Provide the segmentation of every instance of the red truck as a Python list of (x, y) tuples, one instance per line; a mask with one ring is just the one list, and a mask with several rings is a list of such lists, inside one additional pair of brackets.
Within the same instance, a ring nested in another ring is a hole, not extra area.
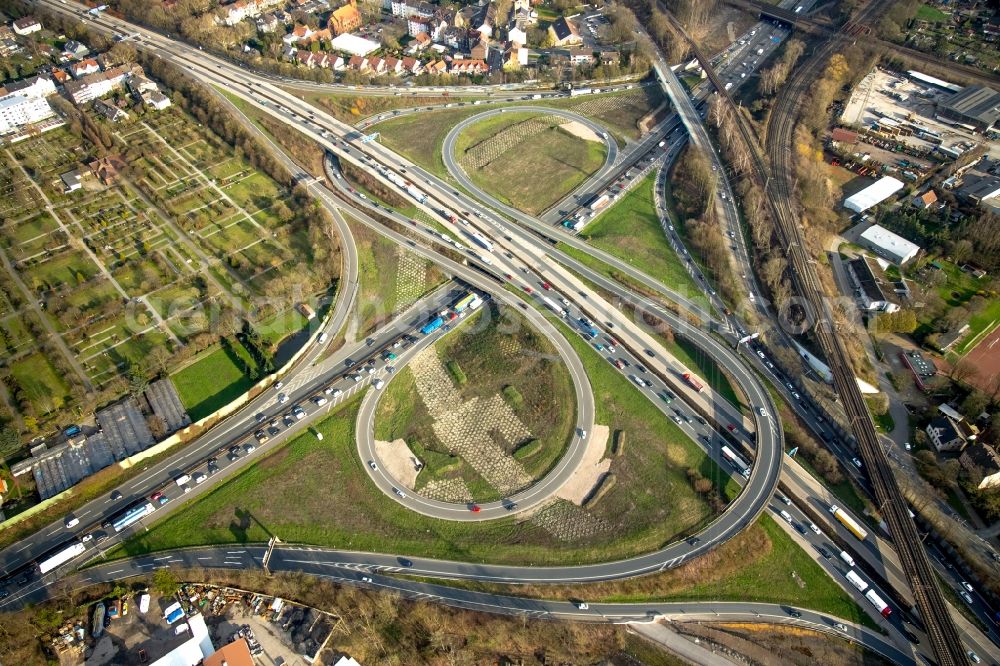
[(694, 389), (698, 392), (703, 391), (704, 387), (692, 373), (686, 371), (682, 376), (685, 381)]

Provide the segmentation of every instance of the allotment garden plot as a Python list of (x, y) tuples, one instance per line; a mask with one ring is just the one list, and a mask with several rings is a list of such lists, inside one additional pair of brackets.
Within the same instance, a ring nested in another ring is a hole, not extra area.
[[(292, 312), (295, 299), (309, 298), (325, 289), (307, 266), (312, 252), (307, 226), (293, 209), (290, 194), (177, 107), (157, 114), (147, 113), (130, 122), (107, 126), (115, 144), (109, 148), (95, 146), (63, 127), (0, 150), (0, 254), (5, 264), (0, 271), (0, 341), (13, 381), (7, 381), (23, 415), (51, 415), (74, 394), (107, 388), (133, 364), (151, 372), (162, 372), (217, 338), (211, 314), (225, 308), (272, 325), (279, 314)], [(67, 192), (75, 174), (79, 188)]]

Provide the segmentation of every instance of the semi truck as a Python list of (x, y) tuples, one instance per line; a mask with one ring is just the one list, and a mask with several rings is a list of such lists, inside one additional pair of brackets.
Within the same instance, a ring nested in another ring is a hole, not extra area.
[(741, 457), (734, 452), (727, 446), (723, 446), (721, 451), (722, 456), (747, 479), (749, 477), (750, 469), (749, 465), (743, 461)]
[(411, 185), (406, 188), (407, 193), (417, 201), (417, 202), (422, 204), (426, 202), (427, 198), (425, 194), (421, 191)]
[(112, 526), (116, 532), (120, 532), (151, 513), (156, 509), (151, 502), (137, 504), (118, 515), (112, 522)]
[(690, 387), (694, 389), (695, 391), (700, 392), (704, 390), (704, 387), (693, 374), (689, 372), (686, 372), (682, 374), (683, 379), (688, 383)]
[(567, 228), (577, 231), (581, 230), (585, 225), (584, 221), (568, 219), (563, 221), (562, 225)]
[(869, 589), (865, 594), (865, 596), (869, 601), (878, 611), (883, 617), (887, 618), (892, 614), (892, 610), (880, 596), (873, 589)]
[(460, 313), (468, 308), (479, 298), (474, 292), (470, 292), (456, 303), (453, 308), (456, 313)]
[(868, 588), (868, 584), (851, 568), (845, 575), (848, 581), (857, 589), (861, 592), (863, 592)]
[(470, 235), (471, 239), (478, 245), (484, 249), (489, 252), (493, 252), (493, 244), (481, 234), (478, 232), (472, 232)]
[(591, 210), (597, 210), (605, 206), (609, 203), (610, 199), (609, 195), (605, 193), (599, 196), (594, 197), (586, 206)]
[(841, 524), (860, 540), (864, 541), (868, 534), (861, 526), (844, 511), (836, 505), (832, 505), (829, 510)]
[(79, 541), (75, 541), (67, 545), (63, 544), (38, 562), (39, 573), (43, 575), (61, 566), (84, 553), (85, 547), (83, 543)]
[(437, 316), (432, 320), (421, 328), (420, 331), (422, 334), (427, 335), (435, 331), (443, 326), (444, 322), (443, 318), (441, 316)]
[(570, 90), (570, 96), (573, 97), (583, 95), (590, 94), (594, 91), (588, 87), (584, 87), (582, 88), (575, 88)]
[(551, 310), (558, 315), (562, 317), (567, 316), (568, 312), (551, 299), (547, 297), (542, 297), (543, 303)]

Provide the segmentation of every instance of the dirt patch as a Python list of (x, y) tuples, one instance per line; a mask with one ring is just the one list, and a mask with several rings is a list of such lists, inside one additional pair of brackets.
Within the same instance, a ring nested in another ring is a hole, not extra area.
[(418, 472), (417, 460), (403, 439), (397, 439), (390, 442), (375, 440), (375, 452), (379, 461), (388, 473), (405, 488), (413, 490)]
[(578, 506), (582, 505), (585, 498), (592, 493), (599, 480), (610, 470), (611, 460), (604, 457), (606, 446), (610, 431), (606, 425), (595, 425), (592, 432), (582, 459), (576, 470), (557, 492), (556, 496), (566, 500)]
[(1000, 373), (1000, 327), (983, 338), (971, 351), (966, 354), (965, 358), (977, 371), (968, 381), (982, 390), (988, 392), (990, 391), (993, 377)]
[(599, 135), (590, 128), (578, 121), (573, 120), (560, 125), (560, 129), (576, 137), (586, 141), (592, 141), (599, 142), (603, 140)]

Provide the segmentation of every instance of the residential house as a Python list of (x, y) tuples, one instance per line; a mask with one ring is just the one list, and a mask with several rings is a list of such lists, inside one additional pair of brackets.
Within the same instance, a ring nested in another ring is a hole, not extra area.
[(106, 186), (110, 186), (116, 182), (127, 165), (123, 158), (119, 155), (109, 155), (89, 162), (88, 166), (97, 178)]
[(517, 43), (511, 42), (503, 53), (502, 66), (505, 71), (510, 71), (520, 69), (528, 64), (528, 60), (529, 52), (527, 48)]
[(421, 33), (430, 34), (431, 30), (431, 22), (429, 18), (418, 16), (412, 16), (407, 19), (407, 32), (412, 38)]
[(435, 75), (445, 74), (448, 70), (447, 63), (442, 60), (436, 60), (434, 61), (428, 62), (424, 69), (428, 74)]
[(93, 177), (93, 172), (87, 169), (76, 169), (67, 172), (60, 175), (60, 178), (64, 184), (64, 193), (69, 193), (81, 189), (85, 181)]
[(935, 448), (938, 452), (951, 451), (962, 451), (965, 447), (967, 443), (966, 437), (962, 433), (957, 424), (951, 419), (944, 416), (932, 418), (926, 429), (927, 434)]
[(373, 74), (378, 75), (384, 74), (386, 71), (386, 64), (383, 58), (376, 56), (368, 60), (368, 68)]
[(598, 58), (601, 65), (603, 66), (620, 65), (620, 53), (616, 50), (603, 50), (599, 52)]
[(29, 16), (15, 20), (12, 25), (12, 29), (17, 35), (24, 36), (40, 31), (42, 27), (41, 23), (33, 17)]
[(56, 84), (60, 85), (64, 84), (72, 78), (69, 73), (61, 69), (56, 68), (52, 70), (51, 75), (54, 80)]
[(45, 97), (56, 92), (55, 83), (48, 77), (39, 75), (6, 84), (0, 88), (0, 97), (16, 93), (22, 96), (27, 97), (38, 98)]
[(470, 49), (469, 55), (470, 59), (488, 61), (490, 53), (490, 48), (488, 44), (485, 40), (482, 40)]
[(333, 11), (328, 20), (327, 26), (335, 36), (356, 30), (362, 26), (362, 17), (356, 5), (356, 0), (350, 0), (349, 3)]
[(467, 49), (469, 42), (469, 32), (465, 28), (453, 27), (446, 28), (438, 42), (456, 50), (463, 51)]
[(124, 65), (105, 71), (87, 75), (78, 80), (71, 81), (65, 84), (64, 91), (68, 98), (74, 103), (79, 105), (101, 97), (122, 86), (128, 67)]
[(21, 51), (22, 49), (20, 45), (16, 40), (11, 30), (6, 26), (0, 26), (0, 28), (4, 29), (6, 34), (0, 34), (0, 57), (9, 57)]
[(360, 71), (367, 60), (361, 56), (355, 55), (350, 58), (347, 64), (348, 68), (356, 71)]
[(978, 490), (983, 490), (1000, 486), (1000, 456), (992, 446), (985, 444), (974, 444), (966, 449), (959, 458), (960, 463), (977, 485)]
[(548, 33), (553, 46), (559, 47), (563, 46), (578, 45), (583, 42), (575, 25), (564, 17), (560, 17), (549, 26)]
[(913, 206), (920, 209), (926, 209), (932, 207), (938, 200), (936, 193), (933, 189), (929, 189), (925, 192), (914, 196), (911, 201)]
[(274, 12), (257, 17), (255, 25), (258, 32), (264, 34), (272, 33), (277, 31), (281, 23)]
[(283, 60), (290, 61), (294, 59), (298, 50), (298, 49), (290, 45), (285, 44), (282, 49), (281, 57)]
[(168, 108), (172, 104), (170, 99), (164, 94), (157, 90), (142, 92), (141, 99), (145, 105), (159, 111)]
[(460, 74), (475, 75), (486, 74), (488, 71), (488, 67), (484, 61), (480, 59), (454, 59), (451, 64), (451, 73)]
[(282, 41), (287, 45), (295, 44), (305, 42), (316, 32), (307, 25), (302, 24), (298, 24), (294, 26), (293, 30), (282, 38)]
[(65, 58), (70, 59), (81, 59), (86, 57), (90, 52), (86, 46), (76, 40), (70, 39), (65, 42), (62, 53)]
[(401, 62), (402, 69), (407, 73), (418, 75), (422, 68), (420, 63), (416, 58), (410, 57), (404, 57)]
[(413, 35), (413, 49), (417, 50), (421, 50), (428, 47), (431, 43), (431, 37), (426, 33), (418, 33), (415, 35)]
[(95, 73), (101, 71), (96, 59), (89, 58), (72, 64), (69, 68), (71, 74), (76, 80), (83, 76)]
[(418, 16), (429, 19), (433, 17), (435, 13), (434, 6), (421, 0), (392, 0), (391, 8), (393, 16), (408, 19), (414, 16)]
[(586, 66), (593, 65), (595, 61), (593, 49), (581, 47), (579, 48), (572, 48), (568, 49), (568, 56), (571, 64), (575, 66)]
[(507, 36), (509, 42), (521, 45), (527, 45), (527, 35), (525, 31), (517, 27), (509, 29)]
[(386, 58), (385, 59), (385, 70), (387, 74), (395, 75), (399, 75), (403, 73), (402, 63), (401, 59), (391, 56)]
[(345, 61), (343, 57), (339, 55), (334, 54), (330, 54), (330, 68), (336, 71), (341, 71), (345, 69)]
[(496, 6), (492, 3), (487, 3), (477, 7), (469, 24), (469, 31), (478, 32), (481, 38), (489, 39), (492, 35), (494, 26), (496, 21)]
[(229, 26), (233, 26), (247, 18), (252, 18), (260, 16), (266, 10), (276, 5), (283, 4), (285, 0), (238, 0), (223, 6), (222, 11), (221, 21)]
[(138, 97), (141, 93), (151, 91), (157, 91), (158, 89), (155, 83), (144, 76), (138, 75), (133, 75), (128, 77), (126, 84), (131, 92)]
[(129, 118), (129, 114), (123, 110), (111, 104), (106, 103), (102, 100), (96, 99), (93, 107), (95, 111), (112, 122), (117, 122), (122, 120), (126, 120)]

